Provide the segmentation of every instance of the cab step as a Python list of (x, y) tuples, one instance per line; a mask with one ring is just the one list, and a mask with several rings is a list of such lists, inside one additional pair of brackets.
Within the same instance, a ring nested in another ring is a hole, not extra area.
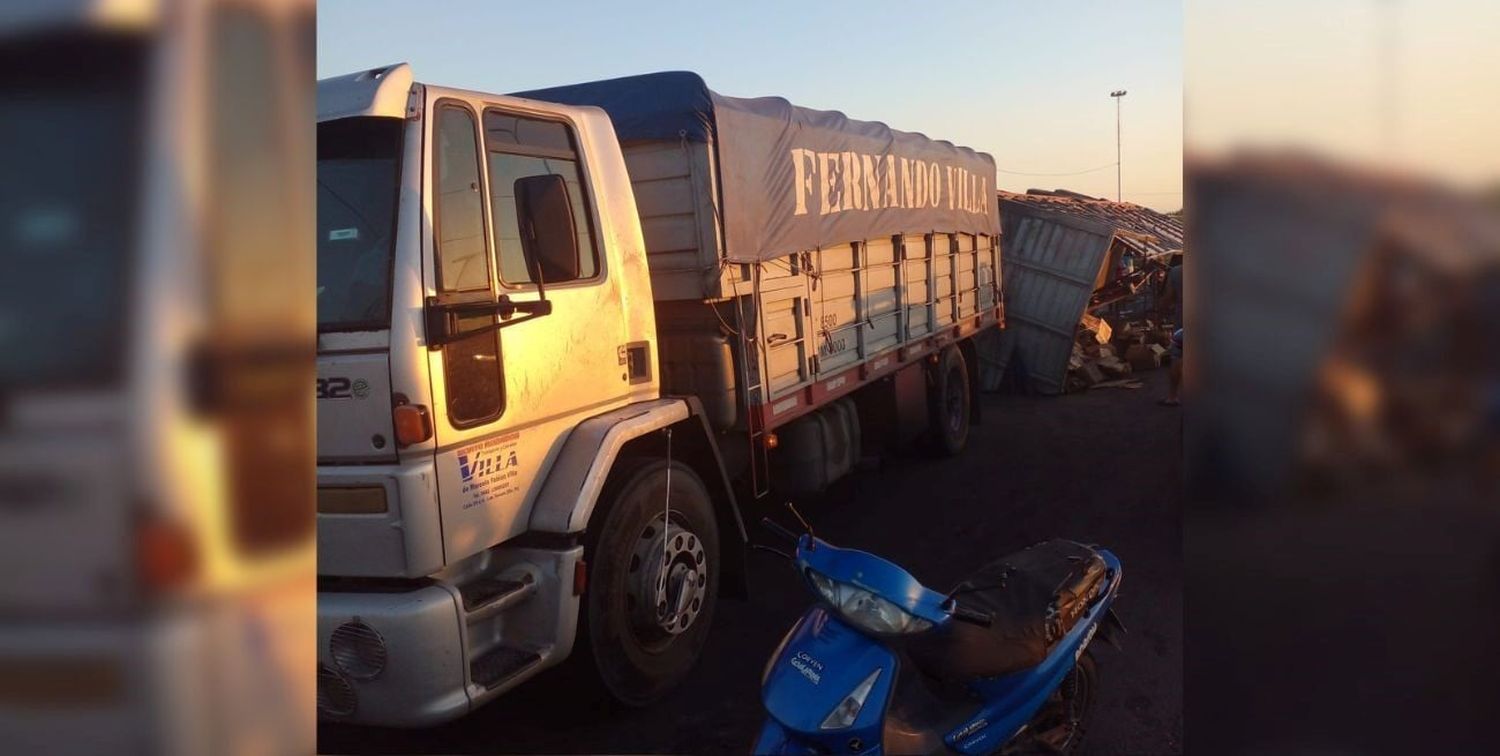
[(541, 657), (538, 653), (510, 647), (500, 646), (485, 653), (470, 663), (470, 675), (473, 682), (487, 689), (491, 689), (540, 662)]
[(530, 598), (536, 592), (536, 582), (530, 574), (524, 574), (518, 579), (485, 579), (474, 581), (460, 588), (467, 623), (474, 624), (486, 620)]

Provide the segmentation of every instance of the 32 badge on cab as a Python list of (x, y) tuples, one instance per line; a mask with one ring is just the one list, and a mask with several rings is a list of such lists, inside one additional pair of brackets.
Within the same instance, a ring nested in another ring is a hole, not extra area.
[(352, 380), (346, 377), (317, 378), (317, 391), (316, 395), (318, 399), (346, 399), (350, 398), (363, 399), (369, 396), (370, 390), (368, 382), (362, 378)]

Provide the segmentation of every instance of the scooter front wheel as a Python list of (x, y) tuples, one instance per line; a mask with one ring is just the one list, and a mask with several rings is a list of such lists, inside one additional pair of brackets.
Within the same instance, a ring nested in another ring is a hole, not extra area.
[(1001, 751), (1003, 756), (1017, 756), (1037, 754), (1072, 754), (1080, 752), (1088, 724), (1097, 685), (1097, 669), (1091, 653), (1085, 652), (1020, 736)]

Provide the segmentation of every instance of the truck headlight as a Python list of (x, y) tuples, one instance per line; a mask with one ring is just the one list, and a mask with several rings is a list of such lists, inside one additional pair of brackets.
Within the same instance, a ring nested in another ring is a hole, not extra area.
[(841, 617), (862, 629), (877, 634), (900, 634), (922, 632), (932, 627), (932, 623), (909, 613), (887, 600), (865, 589), (846, 583), (833, 580), (809, 568), (807, 575), (824, 600), (837, 610)]
[(880, 674), (881, 670), (877, 668), (844, 698), (836, 708), (825, 718), (820, 727), (824, 730), (836, 730), (850, 727), (855, 721)]

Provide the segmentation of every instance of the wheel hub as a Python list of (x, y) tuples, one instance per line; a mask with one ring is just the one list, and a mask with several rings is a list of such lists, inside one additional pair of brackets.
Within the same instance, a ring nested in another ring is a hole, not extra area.
[(702, 610), (707, 587), (707, 561), (703, 544), (694, 533), (674, 522), (668, 524), (660, 514), (642, 530), (632, 555), (629, 588), (633, 622), (638, 628), (674, 635), (682, 633), (690, 627)]

